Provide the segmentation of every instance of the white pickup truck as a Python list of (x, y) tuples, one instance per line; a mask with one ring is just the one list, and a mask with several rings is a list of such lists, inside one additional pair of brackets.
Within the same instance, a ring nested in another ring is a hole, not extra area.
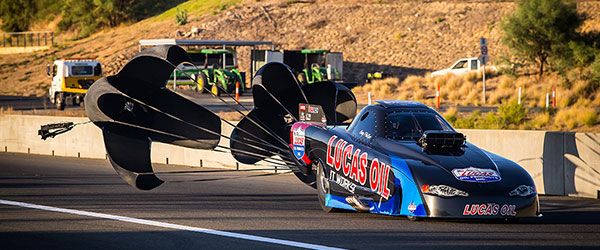
[[(482, 70), (483, 66), (480, 61), (476, 58), (462, 58), (457, 61), (449, 68), (436, 71), (431, 73), (431, 77), (443, 76), (447, 74), (451, 73), (458, 76), (463, 75), (470, 72), (477, 72)], [(497, 70), (496, 66), (490, 66), (486, 66), (486, 70), (490, 70), (495, 71)]]

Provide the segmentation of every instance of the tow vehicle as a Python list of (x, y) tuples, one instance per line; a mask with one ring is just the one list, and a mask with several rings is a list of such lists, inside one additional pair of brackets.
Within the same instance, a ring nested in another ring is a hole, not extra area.
[(67, 104), (80, 105), (88, 89), (94, 82), (100, 78), (102, 74), (101, 63), (93, 58), (64, 58), (59, 60), (55, 60), (52, 65), (48, 64), (46, 74), (52, 81), (49, 90), (49, 100), (56, 105), (57, 109), (63, 110)]
[(341, 76), (337, 68), (340, 67), (343, 62), (342, 55), (341, 53), (333, 53), (329, 50), (321, 49), (304, 49), (302, 50), (288, 50), (284, 51), (283, 63), (291, 67), (295, 71), (297, 72), (297, 79), (302, 84), (311, 84), (315, 82), (319, 82), (329, 80), (335, 81), (336, 80), (341, 80)]
[(192, 88), (203, 93), (210, 91), (216, 95), (220, 96), (222, 92), (233, 93), (238, 85), (240, 93), (243, 93), (245, 88), (244, 73), (238, 70), (237, 58), (237, 54), (235, 50), (221, 49), (204, 49), (200, 50), (189, 50), (187, 51), (193, 61), (188, 64), (182, 64), (178, 66), (176, 70), (172, 73), (171, 84), (186, 85), (192, 85)]

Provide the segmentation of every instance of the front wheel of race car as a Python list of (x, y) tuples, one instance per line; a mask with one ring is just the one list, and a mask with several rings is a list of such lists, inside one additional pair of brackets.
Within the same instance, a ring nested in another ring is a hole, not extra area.
[(339, 209), (325, 206), (326, 196), (329, 190), (329, 183), (328, 179), (325, 175), (324, 167), (321, 161), (317, 159), (316, 163), (317, 173), (316, 183), (317, 181), (317, 194), (321, 208), (326, 212), (336, 212), (341, 210)]

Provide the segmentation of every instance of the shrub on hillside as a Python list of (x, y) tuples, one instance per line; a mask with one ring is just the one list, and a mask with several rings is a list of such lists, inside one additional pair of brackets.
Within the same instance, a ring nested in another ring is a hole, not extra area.
[(177, 9), (177, 13), (175, 17), (175, 21), (177, 25), (184, 25), (188, 23), (188, 17), (187, 10), (181, 10)]
[(515, 100), (514, 100), (500, 106), (498, 111), (504, 125), (510, 126), (511, 125), (520, 125), (527, 115), (527, 111), (524, 106), (520, 104)]
[(595, 57), (595, 61), (592, 63), (590, 67), (592, 75), (591, 76), (591, 80), (593, 81), (600, 82), (600, 53), (598, 53)]
[(151, 1), (151, 0), (66, 0), (61, 0), (63, 3), (62, 18), (58, 25), (59, 30), (76, 30), (80, 31), (79, 37), (84, 37), (90, 34), (99, 28), (108, 27), (115, 27), (124, 22), (137, 21), (181, 2), (181, 0)]
[(498, 73), (502, 75), (506, 75), (515, 78), (518, 76), (518, 69), (523, 66), (522, 65), (511, 61), (508, 57), (504, 56), (500, 56), (498, 60), (497, 61), (497, 65), (499, 66)]

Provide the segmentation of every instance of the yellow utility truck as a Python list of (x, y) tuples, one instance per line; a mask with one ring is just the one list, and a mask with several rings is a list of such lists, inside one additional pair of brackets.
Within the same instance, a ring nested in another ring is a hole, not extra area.
[(55, 60), (52, 65), (48, 64), (47, 67), (47, 75), (53, 80), (49, 92), (49, 100), (56, 105), (57, 109), (63, 110), (67, 104), (74, 105), (83, 105), (83, 99), (87, 90), (95, 81), (101, 77), (102, 70), (100, 62), (92, 58), (64, 58), (59, 60)]

